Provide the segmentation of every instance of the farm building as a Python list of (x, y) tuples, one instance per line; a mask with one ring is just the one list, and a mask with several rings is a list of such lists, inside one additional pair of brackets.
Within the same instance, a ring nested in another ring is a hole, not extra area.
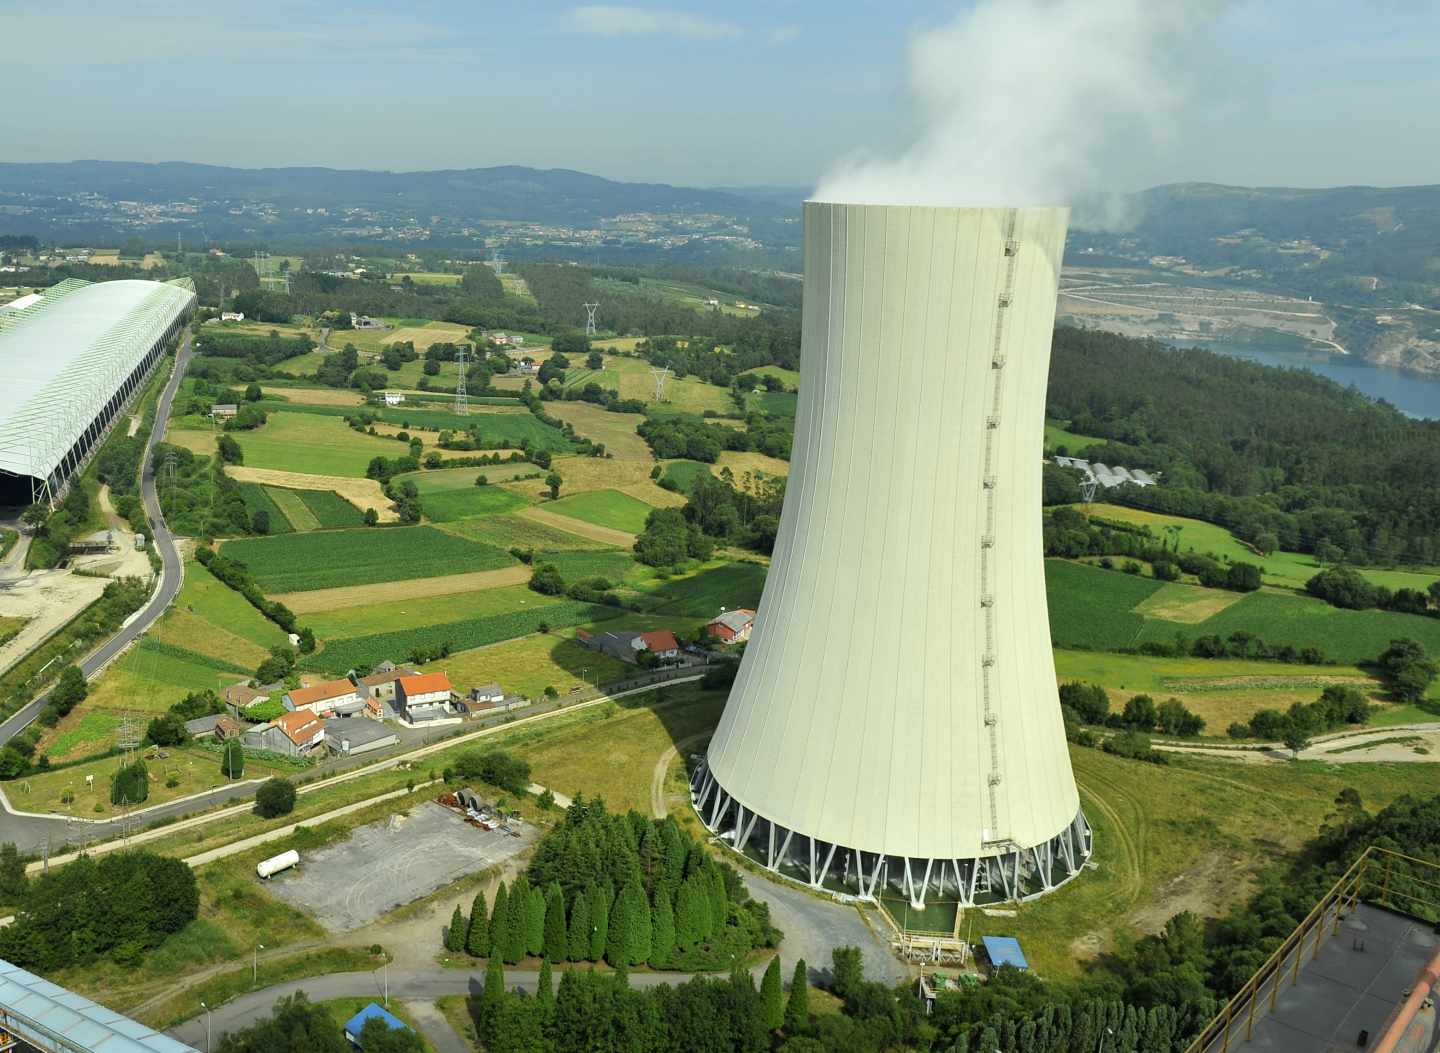
[(680, 651), (678, 642), (671, 630), (661, 630), (644, 633), (610, 631), (594, 633), (581, 629), (576, 634), (577, 641), (587, 648), (603, 653), (623, 661), (635, 662), (640, 652), (648, 650), (663, 659), (679, 657)]
[(232, 419), (238, 414), (238, 404), (220, 404), (218, 403), (211, 406), (211, 415), (213, 419), (224, 421)]
[(219, 319), (223, 322), (229, 321), (242, 322), (246, 319), (244, 312), (236, 312), (222, 311)]
[(189, 278), (166, 283), (141, 280), (123, 280), (94, 283), (69, 278), (46, 290), (26, 307), (0, 312), (0, 360), (5, 363), (5, 383), (0, 393), (0, 505), (22, 505), (37, 501), (53, 501), (83, 466), (174, 339), (178, 338), (197, 300)]
[(405, 718), (412, 723), (448, 716), (453, 695), (453, 688), (447, 674), (440, 672), (403, 676), (396, 681), (395, 701)]
[(725, 612), (705, 626), (705, 631), (726, 644), (742, 642), (749, 639), (756, 612), (748, 609), (739, 609)]
[(631, 641), (631, 647), (637, 653), (648, 650), (657, 657), (663, 659), (677, 658), (680, 653), (679, 644), (673, 632), (669, 630), (659, 630), (641, 634)]
[(246, 731), (241, 738), (243, 745), (289, 756), (304, 756), (322, 744), (325, 738), (325, 725), (317, 716), (308, 710), (298, 710), (283, 714), (272, 722)]
[(379, 664), (373, 673), (358, 680), (359, 692), (362, 698), (386, 701), (395, 699), (395, 684), (401, 677), (418, 675), (418, 670), (407, 666), (398, 666), (388, 661)]
[(233, 706), (244, 707), (259, 701), (267, 701), (273, 693), (263, 688), (253, 688), (247, 683), (238, 683), (224, 688), (221, 692), (222, 699)]
[(184, 722), (187, 732), (194, 738), (203, 738), (212, 737), (220, 741), (225, 741), (243, 733), (246, 727), (236, 720), (226, 715), (209, 715)]
[(342, 679), (327, 681), (308, 687), (295, 689), (286, 693), (282, 699), (286, 709), (290, 711), (308, 710), (311, 714), (332, 713), (343, 714), (357, 711), (364, 705), (356, 687), (349, 679)]
[(504, 693), (499, 683), (489, 683), (470, 689), (469, 698), (471, 702), (483, 704), (499, 704), (504, 701)]
[(325, 722), (326, 741), (333, 752), (347, 756), (359, 755), (398, 744), (399, 738), (395, 731), (381, 722), (352, 717), (333, 719)]
[(384, 391), (377, 394), (377, 400), (388, 406), (394, 406), (404, 404), (406, 395), (402, 392), (392, 391)]

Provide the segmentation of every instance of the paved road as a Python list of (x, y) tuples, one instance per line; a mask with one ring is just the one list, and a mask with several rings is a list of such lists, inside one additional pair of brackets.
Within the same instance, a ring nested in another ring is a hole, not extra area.
[[(142, 499), (154, 532), (157, 547), (162, 559), (161, 579), (158, 590), (133, 620), (79, 663), (87, 678), (93, 676), (134, 641), (160, 617), (178, 594), (182, 583), (182, 561), (163, 517), (155, 489), (152, 463), (154, 447), (164, 433), (174, 398), (191, 354), (190, 337), (188, 331), (178, 350), (173, 372), (158, 402), (154, 427), (147, 441), (142, 466)], [(56, 847), (71, 840), (87, 840), (118, 835), (121, 831), (120, 823), (86, 824), (83, 831), (68, 828), (67, 820), (13, 815), (6, 809), (0, 809), (0, 841), (14, 841), (22, 852), (34, 852), (49, 839)], [(49, 697), (48, 689), (0, 724), (0, 747), (37, 719)], [(151, 818), (159, 818), (168, 813), (155, 812)]]

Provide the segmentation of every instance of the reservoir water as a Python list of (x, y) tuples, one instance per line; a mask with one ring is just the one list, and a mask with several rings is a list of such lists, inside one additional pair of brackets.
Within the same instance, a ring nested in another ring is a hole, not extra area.
[(1346, 386), (1351, 386), (1373, 398), (1386, 400), (1408, 416), (1419, 418), (1440, 418), (1440, 375), (1427, 375), (1374, 365), (1347, 355), (1232, 343), (1196, 343), (1195, 346), (1221, 354), (1273, 366), (1308, 369)]

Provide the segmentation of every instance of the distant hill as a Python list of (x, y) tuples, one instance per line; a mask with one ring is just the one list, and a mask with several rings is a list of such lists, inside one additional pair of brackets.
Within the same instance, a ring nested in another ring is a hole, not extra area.
[(713, 212), (741, 215), (776, 211), (769, 202), (724, 191), (676, 187), (664, 184), (618, 182), (577, 171), (514, 166), (421, 172), (390, 172), (304, 167), (245, 169), (177, 162), (143, 163), (86, 160), (62, 163), (0, 164), (0, 191), (49, 196), (95, 194), (105, 198), (157, 204), (188, 199), (266, 203), (282, 208), (355, 208), (431, 210), (458, 217), (577, 224), (630, 212)]

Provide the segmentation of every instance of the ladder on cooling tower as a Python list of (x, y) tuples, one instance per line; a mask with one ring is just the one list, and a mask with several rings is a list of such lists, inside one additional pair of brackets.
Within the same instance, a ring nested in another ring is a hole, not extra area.
[(989, 750), (988, 795), (989, 823), (985, 843), (1006, 842), (999, 829), (999, 785), (1002, 779), (997, 710), (995, 706), (993, 678), (997, 660), (995, 600), (992, 553), (996, 542), (996, 500), (998, 480), (995, 474), (995, 436), (1001, 422), (1006, 323), (1013, 297), (1018, 245), (1015, 239), (1016, 213), (1010, 209), (1006, 214), (1004, 246), (1004, 275), (996, 303), (991, 360), (992, 387), (985, 428), (982, 481), (982, 495), (985, 511), (985, 525), (980, 540), (980, 601), (984, 623), (985, 648), (981, 659), (982, 671), (983, 715)]

